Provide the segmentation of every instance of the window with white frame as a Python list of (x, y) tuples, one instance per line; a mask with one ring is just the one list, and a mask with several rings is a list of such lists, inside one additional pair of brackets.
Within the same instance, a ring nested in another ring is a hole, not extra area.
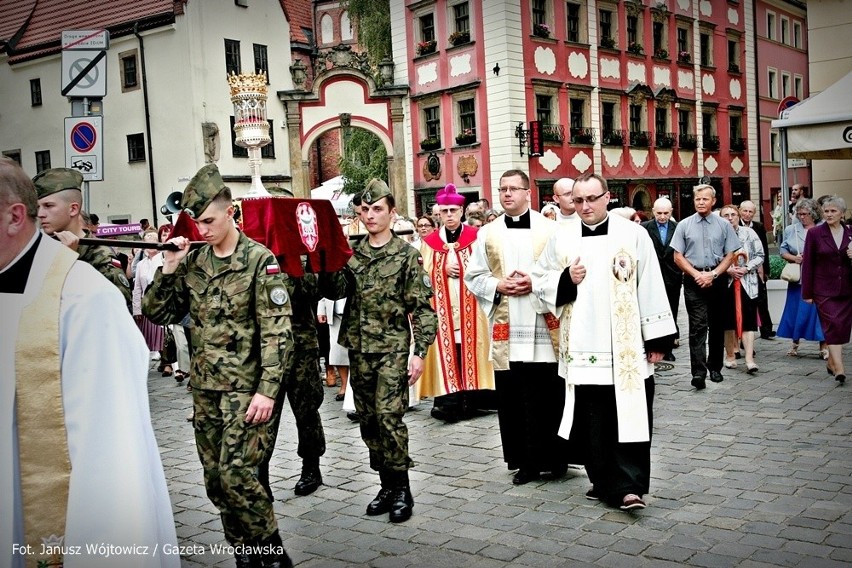
[(789, 73), (783, 72), (781, 74), (781, 98), (785, 98), (791, 95), (791, 77)]
[(119, 67), (122, 92), (137, 90), (140, 88), (137, 60), (137, 50), (133, 49), (125, 52), (119, 53), (120, 69)]
[(793, 26), (792, 45), (796, 48), (802, 48), (802, 23), (794, 21)]
[(628, 46), (633, 45), (642, 45), (642, 21), (638, 15), (632, 15), (628, 14), (626, 18), (626, 29)]
[(716, 115), (715, 110), (705, 110), (702, 111), (702, 136), (704, 137), (706, 146), (707, 139), (714, 137), (716, 134)]
[(768, 97), (774, 99), (778, 98), (777, 71), (774, 69), (770, 68), (767, 70), (768, 90)]
[(568, 92), (569, 130), (568, 134), (571, 144), (593, 144), (596, 138), (595, 133), (591, 126), (590, 113), (591, 105), (590, 93), (585, 91), (572, 91)]
[(566, 3), (566, 15), (567, 25), (566, 40), (570, 42), (583, 43), (588, 41), (587, 36), (587, 7), (586, 0), (580, 1), (570, 1)]
[(535, 93), (536, 111), (536, 119), (542, 123), (542, 126), (553, 124), (557, 122), (554, 118), (554, 97), (549, 93)]
[(702, 29), (700, 32), (700, 64), (703, 66), (713, 66), (713, 59), (712, 30)]
[(766, 17), (766, 37), (771, 40), (775, 40), (777, 35), (776, 26), (776, 13), (767, 10)]
[(470, 33), (470, 7), (467, 1), (457, 3), (451, 6), (451, 13), (452, 17), (453, 31), (459, 33)]
[(435, 19), (434, 14), (430, 12), (422, 15), (418, 18), (419, 24), (420, 42), (428, 42), (435, 41)]
[(457, 137), (462, 136), (466, 137), (468, 136), (476, 138), (477, 132), (475, 106), (475, 100), (469, 95), (464, 95), (456, 100), (456, 109), (458, 130), (457, 131)]
[(425, 138), (433, 138), (439, 141), (441, 140), (441, 126), (440, 106), (436, 104), (431, 104), (428, 106), (423, 107), (423, 116), (424, 132)]
[(799, 75), (794, 75), (793, 81), (794, 85), (794, 96), (799, 99), (803, 99), (803, 77)]
[(602, 139), (609, 137), (612, 133), (621, 129), (620, 104), (620, 98), (616, 96), (607, 94), (601, 94), (601, 123)]
[(728, 67), (729, 71), (740, 72), (740, 45), (739, 38), (733, 37), (728, 37), (727, 41), (728, 51)]
[(532, 0), (531, 5), (531, 9), (532, 25), (547, 25), (549, 21), (549, 0)]
[(790, 40), (789, 33), (790, 23), (788, 18), (782, 16), (780, 19), (780, 41), (785, 44), (790, 44)]
[(608, 4), (601, 4), (598, 11), (599, 39), (601, 47), (614, 48), (617, 46), (618, 31), (615, 16), (617, 13), (616, 7)]
[(770, 132), (769, 157), (769, 161), (774, 162), (778, 162), (779, 160), (780, 149), (779, 140), (779, 134), (776, 132)]
[(687, 60), (686, 56), (691, 57), (692, 49), (692, 42), (691, 27), (686, 23), (679, 23), (676, 30), (677, 44), (677, 58), (680, 60)]
[(660, 57), (662, 51), (668, 53), (669, 49), (668, 30), (667, 22), (665, 21), (653, 21), (652, 27), (653, 54)]
[(678, 134), (681, 136), (686, 136), (691, 135), (693, 130), (692, 125), (692, 109), (680, 107), (677, 112), (678, 118)]

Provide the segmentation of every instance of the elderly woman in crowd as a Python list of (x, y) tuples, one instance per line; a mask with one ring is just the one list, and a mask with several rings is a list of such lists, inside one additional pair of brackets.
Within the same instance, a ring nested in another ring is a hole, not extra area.
[[(828, 359), (828, 351), (825, 346), (824, 337), (818, 313), (815, 305), (802, 301), (801, 282), (788, 282), (786, 303), (777, 332), (777, 336), (792, 339), (792, 345), (786, 355), (798, 357), (799, 340), (816, 341), (820, 342), (820, 354), (823, 359)], [(780, 246), (780, 256), (789, 263), (801, 265), (805, 240), (811, 230), (821, 219), (820, 209), (813, 199), (802, 199), (796, 205), (796, 216), (800, 223), (794, 223), (785, 228), (783, 241)]]
[(499, 216), (500, 214), (501, 213), (494, 209), (490, 209), (486, 211), (485, 216), (485, 220), (484, 224), (487, 224), (491, 222)]
[(838, 382), (845, 382), (845, 372), (842, 359), (842, 345), (849, 342), (852, 331), (852, 228), (841, 223), (846, 211), (846, 201), (839, 197), (831, 197), (824, 202), (822, 211), (825, 222), (809, 231), (804, 247), (801, 271), (802, 297), (805, 302), (814, 303), (817, 308), (829, 354), (827, 370)]
[[(756, 373), (759, 369), (754, 360), (754, 338), (757, 327), (758, 269), (763, 265), (764, 251), (760, 239), (752, 229), (740, 225), (739, 209), (733, 205), (725, 205), (719, 214), (730, 222), (743, 247), (734, 253), (734, 261), (727, 270), (729, 280), (728, 284), (731, 296), (730, 307), (725, 318), (726, 323), (725, 341), (726, 359), (724, 364), (728, 369), (737, 367), (735, 356), (738, 345), (736, 334), (738, 316), (741, 322), (742, 342), (748, 374)], [(735, 307), (738, 298), (740, 306), (739, 315)]]
[(559, 210), (558, 206), (552, 203), (546, 203), (541, 209), (541, 214), (547, 218), (555, 221), (557, 217)]

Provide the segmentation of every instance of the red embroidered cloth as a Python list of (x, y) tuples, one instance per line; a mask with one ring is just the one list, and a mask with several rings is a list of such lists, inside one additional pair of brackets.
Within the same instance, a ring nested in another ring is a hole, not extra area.
[[(245, 198), (239, 201), (241, 212), (239, 223), (245, 234), (270, 249), (277, 258), (283, 271), (294, 277), (301, 277), (306, 272), (334, 272), (344, 267), (352, 252), (331, 204), (328, 200), (291, 198), (271, 196), (272, 197)], [(202, 240), (192, 219), (182, 212), (175, 223), (174, 236), (183, 236), (193, 240)], [(307, 258), (307, 265), (303, 271), (301, 260), (302, 255)]]

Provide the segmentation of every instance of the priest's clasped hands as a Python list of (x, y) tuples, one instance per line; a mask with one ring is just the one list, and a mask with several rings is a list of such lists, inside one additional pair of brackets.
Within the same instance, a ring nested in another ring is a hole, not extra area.
[(529, 275), (521, 271), (515, 270), (507, 277), (499, 281), (497, 285), (497, 292), (506, 296), (522, 296), (531, 293), (532, 289), (532, 283)]

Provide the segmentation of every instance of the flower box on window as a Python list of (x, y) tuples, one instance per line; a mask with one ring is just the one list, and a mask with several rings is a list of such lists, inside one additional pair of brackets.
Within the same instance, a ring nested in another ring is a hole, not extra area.
[(441, 147), (441, 142), (439, 138), (435, 137), (430, 137), (421, 141), (420, 144), (421, 150), (428, 151), (437, 149)]
[(544, 38), (549, 38), (551, 34), (551, 30), (547, 24), (542, 23), (540, 24), (533, 24), (533, 35)]
[(682, 63), (690, 63), (691, 61), (691, 54), (687, 51), (682, 51), (678, 53), (678, 61)]
[(615, 49), (616, 45), (615, 41), (612, 37), (606, 36), (601, 38), (600, 45), (603, 48), (611, 49)]
[(668, 51), (665, 49), (660, 48), (655, 51), (654, 56), (655, 58), (662, 59), (668, 59), (669, 55)]
[(739, 73), (740, 71), (739, 65), (735, 63), (730, 63), (728, 67), (729, 71), (735, 73)]
[(450, 34), (448, 39), (449, 43), (454, 46), (464, 44), (470, 42), (470, 31), (457, 31)]
[(630, 53), (634, 55), (644, 55), (644, 47), (640, 44), (636, 42), (633, 42), (628, 45), (627, 50)]
[(466, 129), (455, 137), (456, 145), (469, 145), (474, 143), (477, 141), (475, 133), (470, 129)]
[(428, 41), (424, 41), (418, 42), (416, 50), (419, 56), (430, 54), (436, 51), (436, 46), (437, 44), (435, 40), (430, 40)]

